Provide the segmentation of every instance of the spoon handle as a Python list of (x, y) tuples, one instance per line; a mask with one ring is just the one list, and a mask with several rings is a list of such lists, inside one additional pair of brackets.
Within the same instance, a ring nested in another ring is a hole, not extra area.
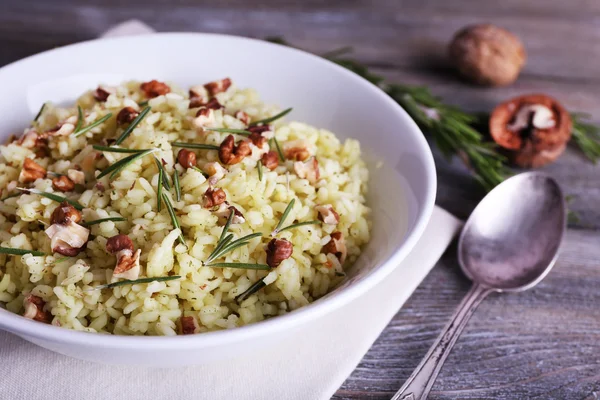
[(427, 354), (402, 387), (392, 398), (392, 400), (426, 400), (428, 395), (443, 364), (464, 327), (480, 302), (492, 291), (475, 283), (462, 301), (456, 310), (452, 318), (432, 346)]

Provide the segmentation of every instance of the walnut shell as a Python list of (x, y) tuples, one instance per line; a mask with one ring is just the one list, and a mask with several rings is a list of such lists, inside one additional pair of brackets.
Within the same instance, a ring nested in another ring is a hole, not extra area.
[(526, 60), (526, 53), (523, 45), (519, 38), (505, 29), (489, 24), (483, 24), (466, 27), (456, 33), (449, 47), (450, 59), (458, 70), (460, 74), (473, 83), (486, 86), (504, 86), (510, 84), (516, 80)]
[(490, 133), (495, 142), (505, 150), (510, 160), (516, 165), (526, 168), (537, 168), (554, 161), (561, 155), (571, 137), (572, 125), (571, 117), (565, 108), (556, 100), (548, 96), (539, 94), (516, 97), (497, 106), (492, 112), (489, 122)]

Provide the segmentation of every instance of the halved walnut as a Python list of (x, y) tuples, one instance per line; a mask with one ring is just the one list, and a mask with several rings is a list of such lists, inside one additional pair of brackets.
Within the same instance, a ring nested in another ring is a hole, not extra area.
[(155, 80), (150, 80), (152, 81), (141, 83), (140, 88), (145, 94), (149, 98), (154, 98), (169, 93), (171, 90), (169, 86), (162, 82)]
[(236, 207), (232, 206), (226, 201), (224, 203), (220, 204), (218, 209), (213, 212), (219, 219), (219, 224), (225, 224), (229, 218), (232, 212), (234, 213), (231, 224), (241, 224), (246, 221), (243, 215)]
[(217, 162), (210, 162), (205, 164), (203, 168), (204, 172), (206, 172), (209, 176), (208, 180), (210, 185), (213, 186), (226, 175), (228, 171)]
[(26, 183), (30, 183), (35, 181), (38, 179), (46, 177), (46, 169), (41, 166), (31, 159), (27, 157), (24, 161), (23, 167), (19, 175), (19, 182)]
[(278, 239), (274, 238), (267, 244), (266, 253), (266, 262), (271, 268), (275, 268), (281, 264), (281, 262), (288, 258), (292, 255), (293, 251), (293, 247), (292, 243), (285, 239)]
[(334, 232), (330, 234), (331, 238), (330, 240), (322, 249), (322, 253), (329, 254), (333, 254), (337, 257), (341, 264), (343, 264), (347, 256), (347, 248), (343, 236), (341, 232)]
[(261, 160), (263, 166), (272, 171), (273, 170), (279, 165), (279, 157), (277, 152), (273, 151), (270, 151), (262, 155)]
[(96, 100), (100, 102), (105, 102), (111, 93), (112, 94), (116, 93), (116, 88), (109, 86), (101, 85), (94, 91), (93, 95)]
[(73, 181), (66, 176), (62, 175), (63, 176), (59, 176), (52, 179), (52, 185), (54, 189), (63, 192), (69, 192), (73, 190), (75, 185)]
[(337, 225), (340, 218), (338, 213), (334, 209), (332, 205), (328, 204), (326, 205), (320, 205), (315, 207), (315, 209), (318, 213), (318, 219), (326, 224), (333, 225)]
[(107, 239), (106, 250), (117, 257), (117, 262), (113, 272), (113, 278), (120, 278), (133, 280), (139, 278), (140, 269), (140, 265), (139, 261), (141, 253), (140, 249), (134, 252), (134, 246), (132, 240), (126, 235), (120, 234)]
[(291, 141), (285, 143), (283, 147), (284, 156), (288, 159), (299, 161), (303, 161), (307, 160), (310, 156), (309, 143), (303, 139)]
[(320, 176), (320, 172), (318, 163), (316, 158), (314, 157), (309, 160), (310, 161), (304, 162), (298, 161), (294, 163), (294, 170), (299, 178), (306, 179), (311, 183), (315, 183), (319, 180)]
[(199, 333), (200, 328), (198, 323), (195, 317), (191, 316), (183, 316), (180, 318), (181, 330), (181, 334), (185, 335)]
[(50, 312), (44, 310), (45, 304), (42, 298), (31, 294), (25, 296), (23, 300), (24, 312), (23, 317), (37, 321), (47, 323), (51, 323), (53, 318)]
[(213, 190), (212, 188), (208, 188), (203, 196), (203, 207), (207, 208), (211, 208), (219, 205), (225, 202), (226, 198), (226, 193), (220, 188)]
[(90, 230), (76, 223), (81, 220), (81, 213), (68, 203), (64, 201), (55, 209), (51, 217), (51, 226), (45, 230), (46, 235), (51, 239), (51, 247), (54, 252), (71, 257), (77, 255), (84, 247), (88, 241)]
[(250, 141), (246, 140), (239, 141), (237, 146), (235, 146), (235, 140), (233, 135), (228, 135), (225, 139), (220, 146), (219, 151), (219, 158), (222, 163), (228, 165), (233, 165), (241, 162), (244, 157), (251, 154), (251, 149), (249, 145)]
[(217, 94), (225, 91), (230, 87), (232, 82), (231, 82), (230, 78), (224, 78), (224, 79), (212, 82), (210, 82), (204, 85), (204, 87), (208, 92), (211, 96), (213, 96)]

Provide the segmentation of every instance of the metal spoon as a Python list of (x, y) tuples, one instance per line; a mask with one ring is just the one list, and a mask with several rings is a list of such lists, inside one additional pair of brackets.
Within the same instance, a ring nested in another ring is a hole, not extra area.
[(424, 358), (400, 390), (393, 396), (392, 400), (425, 400), (444, 362), (467, 322), (481, 301), (492, 292), (519, 292), (533, 287), (545, 277), (555, 263), (566, 226), (566, 205), (562, 191), (553, 179), (543, 174), (534, 172), (517, 175), (505, 181), (489, 193), (476, 208), (463, 228), (458, 245), (458, 258), (462, 271), (474, 282), (472, 287), (461, 303), (450, 321)]

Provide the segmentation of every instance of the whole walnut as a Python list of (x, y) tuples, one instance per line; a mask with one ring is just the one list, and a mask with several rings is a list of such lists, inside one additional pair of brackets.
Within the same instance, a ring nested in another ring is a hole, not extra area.
[(473, 83), (488, 86), (503, 86), (508, 85), (515, 81), (526, 61), (526, 53), (523, 45), (517, 36), (502, 28), (489, 24), (467, 26), (456, 33), (449, 47), (450, 58), (461, 75)]

